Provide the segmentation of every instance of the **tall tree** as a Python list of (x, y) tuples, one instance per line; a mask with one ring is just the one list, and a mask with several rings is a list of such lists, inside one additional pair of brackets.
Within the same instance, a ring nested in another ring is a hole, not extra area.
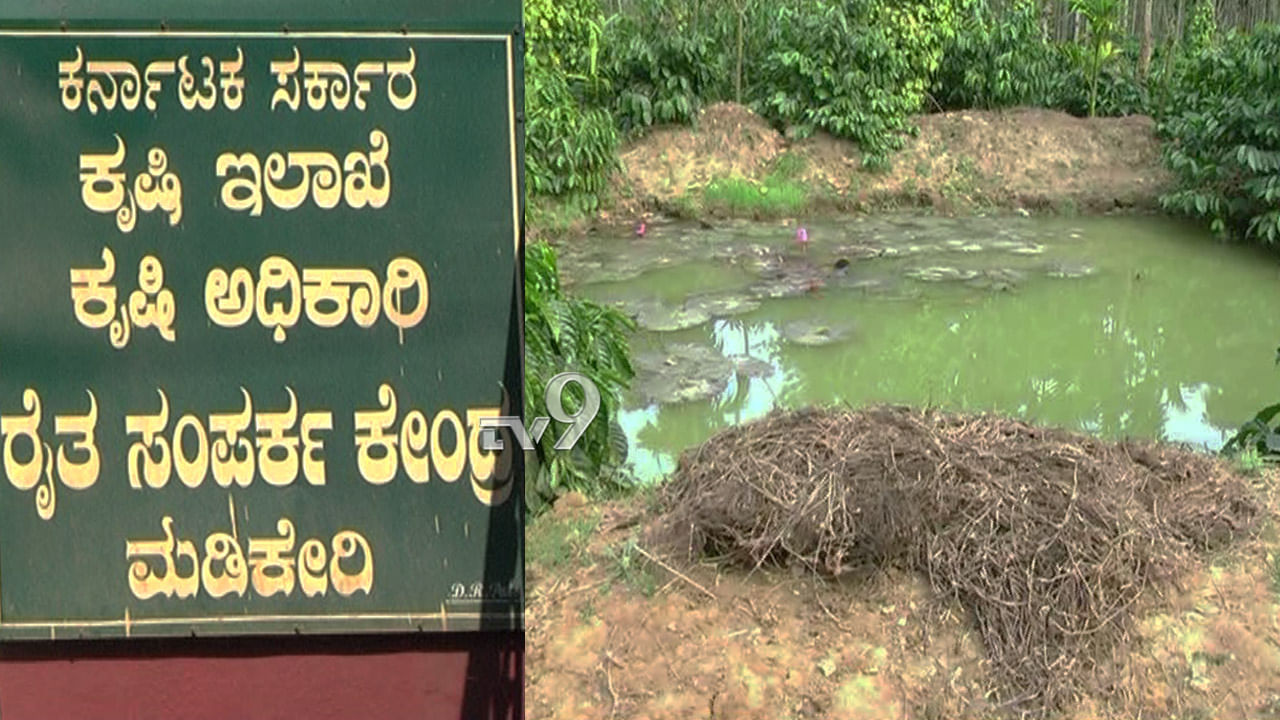
[(1152, 0), (1144, 0), (1142, 7), (1142, 34), (1139, 61), (1139, 75), (1144, 81), (1148, 74), (1152, 52), (1152, 18), (1153, 4)]
[(751, 10), (752, 0), (732, 0), (737, 20), (737, 34), (736, 65), (734, 78), (735, 96), (735, 103), (742, 104), (743, 65), (744, 61), (744, 50), (747, 13)]

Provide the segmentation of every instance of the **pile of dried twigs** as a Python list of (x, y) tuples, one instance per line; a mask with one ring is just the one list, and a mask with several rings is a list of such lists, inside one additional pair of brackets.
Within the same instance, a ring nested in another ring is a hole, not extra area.
[(893, 407), (878, 407), (856, 412), (806, 410), (779, 414), (725, 431), (682, 457), (664, 496), (671, 527), (690, 533), (692, 550), (749, 565), (798, 562), (832, 576), (865, 567), (897, 567), (923, 573), (939, 596), (956, 599), (971, 611), (983, 639), (1003, 706), (1027, 713), (1059, 709), (1078, 694), (1106, 651), (1129, 635), (1134, 606), (1145, 589), (1162, 585), (1186, 568), (1196, 552), (1222, 544), (1250, 529), (1262, 510), (1247, 485), (1214, 458), (1171, 447), (1140, 443), (1109, 443), (1081, 435), (991, 416), (966, 416)]

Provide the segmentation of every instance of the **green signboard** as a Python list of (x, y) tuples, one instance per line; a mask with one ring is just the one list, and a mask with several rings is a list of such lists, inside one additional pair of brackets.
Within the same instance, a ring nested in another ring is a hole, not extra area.
[[(123, 26), (163, 4), (93, 5), (94, 15), (31, 19), (0, 6), (0, 584), (0, 638), (126, 637), (163, 635), (519, 629), (523, 616), (523, 537), (519, 456), (486, 453), (480, 441), (480, 418), (520, 412), (521, 74), (518, 2), (455, 2), (343, 6), (350, 17), (317, 9), (315, 30), (284, 22), (288, 2), (259, 17), (248, 3), (182, 3), (186, 18)], [(214, 6), (245, 11), (244, 19), (200, 15)]]

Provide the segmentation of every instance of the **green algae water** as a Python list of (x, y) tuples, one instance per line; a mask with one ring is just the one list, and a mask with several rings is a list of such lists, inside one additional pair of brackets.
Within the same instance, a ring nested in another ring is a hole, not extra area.
[(680, 224), (652, 226), (644, 237), (591, 235), (562, 249), (562, 272), (573, 291), (629, 312), (641, 327), (632, 339), (638, 372), (621, 420), (631, 442), (630, 463), (640, 480), (655, 482), (673, 469), (677, 456), (725, 427), (763, 416), (774, 408), (890, 403), (968, 411), (990, 411), (1109, 438), (1150, 437), (1216, 451), (1243, 421), (1280, 396), (1280, 371), (1275, 368), (1280, 316), (1271, 310), (1280, 287), (1280, 261), (1254, 248), (1222, 245), (1194, 226), (1156, 217), (1055, 218), (890, 216), (807, 223), (808, 244), (796, 243), (794, 224), (733, 223), (711, 229)]

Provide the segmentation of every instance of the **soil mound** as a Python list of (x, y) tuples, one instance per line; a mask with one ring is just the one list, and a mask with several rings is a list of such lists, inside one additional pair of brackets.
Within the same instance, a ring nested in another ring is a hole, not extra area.
[(1196, 554), (1225, 544), (1252, 529), (1263, 509), (1248, 485), (1214, 458), (1150, 443), (1107, 443), (1090, 437), (990, 416), (975, 417), (879, 406), (858, 412), (804, 411), (781, 413), (726, 431), (683, 455), (663, 495), (667, 527), (683, 533), (692, 552), (720, 556), (741, 565), (796, 564), (830, 576), (874, 569), (896, 569), (921, 573), (939, 599), (958, 601), (972, 612), (1006, 708), (1037, 713), (1061, 709), (1101, 682), (1105, 656), (1132, 632), (1136, 605), (1146, 590), (1163, 588), (1191, 566)]
[(1080, 118), (1058, 111), (1022, 108), (999, 111), (957, 111), (916, 117), (921, 132), (893, 157), (888, 173), (856, 172), (860, 156), (850, 143), (822, 134), (797, 143), (794, 150), (810, 160), (812, 179), (823, 181), (839, 191), (871, 202), (895, 199), (934, 206), (963, 202), (1035, 209), (1067, 209), (1100, 212), (1121, 208), (1155, 209), (1158, 195), (1171, 189), (1172, 177), (1163, 166), (1154, 121), (1147, 116)]
[(621, 151), (622, 172), (614, 178), (617, 209), (623, 214), (674, 207), (675, 200), (722, 177), (764, 178), (782, 153), (792, 153), (805, 160), (801, 178), (818, 192), (820, 203), (842, 209), (923, 204), (944, 210), (967, 205), (1102, 212), (1119, 208), (1155, 209), (1158, 196), (1172, 187), (1172, 176), (1162, 165), (1160, 146), (1151, 117), (1079, 118), (1057, 111), (1024, 108), (995, 111), (969, 110), (916, 116), (919, 133), (906, 139), (905, 147), (891, 157), (888, 172), (865, 170), (856, 144), (820, 132), (807, 139), (791, 141), (750, 110), (732, 103), (718, 103), (702, 110), (694, 127), (670, 126), (656, 128), (627, 144)]
[(691, 188), (699, 188), (714, 178), (731, 176), (752, 177), (764, 174), (786, 145), (782, 136), (763, 119), (744, 107), (732, 103), (720, 102), (701, 109), (694, 127), (668, 126), (656, 128), (622, 149), (620, 156), (623, 169), (622, 181), (643, 197), (668, 199), (682, 194)]

